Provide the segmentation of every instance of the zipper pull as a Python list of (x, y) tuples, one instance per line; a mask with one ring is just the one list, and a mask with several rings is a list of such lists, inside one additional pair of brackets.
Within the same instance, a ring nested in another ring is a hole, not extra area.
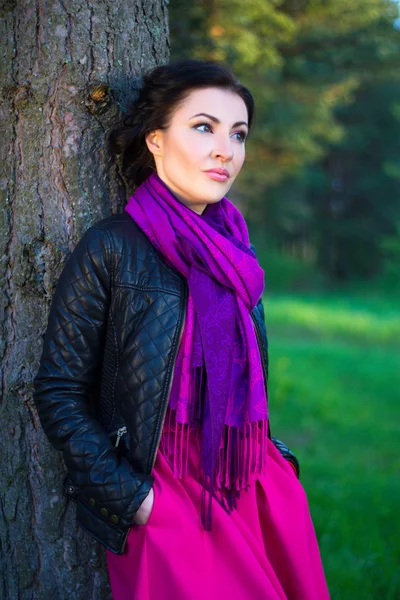
[(126, 433), (127, 433), (127, 428), (128, 427), (124, 426), (120, 428), (119, 428), (117, 432), (117, 436), (115, 444), (115, 447), (118, 447), (121, 437)]

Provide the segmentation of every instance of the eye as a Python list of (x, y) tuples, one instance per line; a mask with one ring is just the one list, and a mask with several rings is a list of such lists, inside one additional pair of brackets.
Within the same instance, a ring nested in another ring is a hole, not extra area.
[(232, 135), (237, 136), (239, 137), (235, 138), (240, 142), (245, 142), (247, 136), (245, 132), (243, 131), (238, 131), (240, 132), (236, 132)]
[[(202, 132), (202, 133), (211, 132), (212, 132), (212, 130), (211, 126), (207, 123), (200, 123), (202, 124), (195, 125), (194, 128), (195, 129)], [(198, 128), (206, 128), (206, 130), (201, 130)]]

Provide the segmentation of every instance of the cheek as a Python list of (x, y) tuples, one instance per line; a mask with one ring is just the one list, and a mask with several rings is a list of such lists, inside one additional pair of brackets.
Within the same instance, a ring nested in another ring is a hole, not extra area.
[(165, 154), (167, 160), (170, 164), (183, 165), (187, 168), (193, 167), (199, 164), (205, 152), (204, 145), (191, 135), (183, 135), (174, 139), (174, 143), (169, 145)]
[(244, 146), (237, 154), (236, 166), (237, 172), (239, 172), (243, 165), (245, 158), (245, 151)]
[(212, 151), (212, 144), (211, 137), (204, 136), (197, 134), (188, 137), (187, 142), (185, 149), (187, 157), (188, 162), (192, 162), (193, 166), (203, 163), (205, 158), (209, 156)]

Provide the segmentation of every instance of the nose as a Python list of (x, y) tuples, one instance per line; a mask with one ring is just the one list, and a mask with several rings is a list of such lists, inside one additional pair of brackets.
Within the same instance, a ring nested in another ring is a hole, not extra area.
[(232, 140), (229, 136), (221, 135), (215, 135), (214, 140), (215, 141), (213, 150), (212, 154), (214, 158), (219, 159), (225, 162), (232, 161), (234, 154), (234, 145)]

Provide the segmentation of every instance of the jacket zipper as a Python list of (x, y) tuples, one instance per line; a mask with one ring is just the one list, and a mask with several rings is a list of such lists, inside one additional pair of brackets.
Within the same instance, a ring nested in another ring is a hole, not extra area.
[[(159, 433), (157, 444), (150, 468), (150, 473), (152, 472), (157, 456), (158, 449), (161, 441), (161, 436), (166, 416), (167, 409), (169, 401), (172, 386), (173, 378), (173, 369), (172, 367), (170, 379), (168, 386), (167, 398), (165, 404), (162, 420), (160, 428)], [(184, 327), (186, 318), (187, 307), (186, 306), (187, 302), (186, 293), (185, 294), (184, 301), (183, 316), (183, 320), (178, 342), (176, 347), (176, 351), (174, 359), (173, 365), (175, 365), (176, 360), (179, 349)]]
[(116, 443), (115, 441), (114, 447), (118, 447), (121, 437), (127, 433), (127, 428), (128, 427), (124, 426), (114, 431), (109, 434), (110, 437), (116, 434), (117, 434)]

